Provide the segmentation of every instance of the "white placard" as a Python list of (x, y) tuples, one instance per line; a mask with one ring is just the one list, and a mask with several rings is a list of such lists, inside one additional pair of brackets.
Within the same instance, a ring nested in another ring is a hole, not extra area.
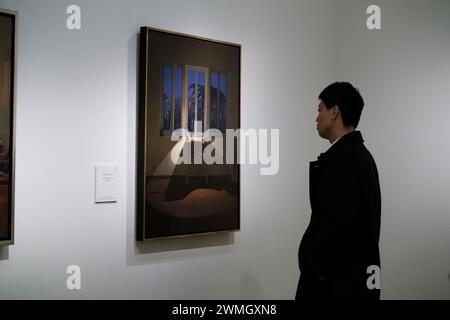
[(113, 202), (117, 202), (117, 183), (118, 165), (96, 165), (95, 168), (96, 175), (95, 194), (95, 199), (96, 203)]

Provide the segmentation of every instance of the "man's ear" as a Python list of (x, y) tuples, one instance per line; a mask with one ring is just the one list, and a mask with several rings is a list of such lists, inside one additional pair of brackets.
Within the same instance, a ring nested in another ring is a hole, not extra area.
[(340, 110), (338, 105), (334, 105), (331, 109), (332, 115), (332, 119), (337, 119), (339, 114)]

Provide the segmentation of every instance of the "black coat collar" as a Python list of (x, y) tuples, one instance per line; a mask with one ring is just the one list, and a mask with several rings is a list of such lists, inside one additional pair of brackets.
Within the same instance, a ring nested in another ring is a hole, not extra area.
[(349, 133), (348, 133), (343, 136), (325, 152), (320, 154), (318, 157), (319, 162), (320, 161), (324, 161), (328, 159), (335, 151), (343, 145), (351, 143), (363, 143), (364, 141), (362, 137), (362, 135), (360, 131), (353, 131)]

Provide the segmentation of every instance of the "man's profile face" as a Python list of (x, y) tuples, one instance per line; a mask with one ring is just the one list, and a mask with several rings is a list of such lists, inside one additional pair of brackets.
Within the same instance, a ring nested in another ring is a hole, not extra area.
[(322, 101), (320, 101), (318, 112), (318, 115), (316, 119), (317, 126), (316, 126), (319, 136), (327, 140), (329, 136), (332, 128), (333, 122), (333, 116), (332, 118), (333, 113), (332, 109), (328, 109)]

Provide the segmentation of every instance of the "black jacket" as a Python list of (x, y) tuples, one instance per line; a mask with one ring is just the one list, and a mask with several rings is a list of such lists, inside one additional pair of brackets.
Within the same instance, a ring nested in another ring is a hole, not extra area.
[[(368, 290), (366, 282), (371, 274), (367, 274), (367, 268), (373, 265), (380, 266), (380, 258), (378, 245), (380, 232), (381, 198), (377, 167), (372, 156), (363, 143), (364, 141), (359, 131), (354, 131), (343, 136), (326, 152), (321, 154), (316, 161), (310, 163), (310, 199), (312, 212), (310, 222), (301, 242), (299, 250), (299, 264), (301, 275), (297, 296), (307, 297), (311, 294), (317, 297), (317, 289), (325, 292), (318, 292), (318, 297), (335, 298), (351, 298), (366, 299), (379, 298), (379, 290)], [(320, 282), (318, 286), (316, 280)]]

